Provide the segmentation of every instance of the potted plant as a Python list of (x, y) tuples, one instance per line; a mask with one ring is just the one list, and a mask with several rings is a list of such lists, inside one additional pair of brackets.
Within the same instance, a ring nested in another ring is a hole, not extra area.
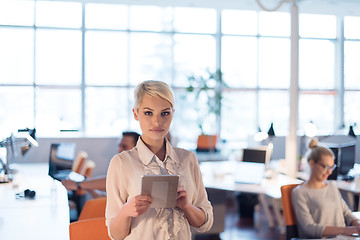
[(199, 116), (199, 121), (198, 125), (202, 135), (199, 135), (197, 143), (197, 151), (216, 151), (217, 134), (210, 134), (206, 133), (203, 125), (206, 117), (213, 114), (217, 120), (221, 114), (221, 103), (223, 95), (222, 94), (222, 88), (226, 86), (223, 80), (222, 73), (220, 69), (219, 69), (214, 72), (207, 70), (205, 75), (196, 76), (194, 75), (190, 75), (187, 80), (188, 80), (189, 86), (185, 89), (189, 92), (195, 94), (195, 99), (198, 100), (201, 95), (205, 96), (208, 110), (207, 114), (204, 116)]

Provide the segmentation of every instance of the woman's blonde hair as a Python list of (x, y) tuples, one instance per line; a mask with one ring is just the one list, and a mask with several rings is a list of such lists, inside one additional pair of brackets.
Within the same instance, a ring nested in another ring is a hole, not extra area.
[(315, 162), (319, 162), (322, 158), (324, 156), (330, 156), (333, 158), (335, 158), (334, 154), (331, 149), (327, 148), (329, 147), (319, 145), (317, 139), (314, 138), (310, 140), (309, 147), (310, 149), (307, 155), (307, 161), (313, 160)]
[(134, 91), (134, 109), (137, 110), (141, 104), (142, 100), (145, 95), (156, 96), (162, 98), (170, 103), (171, 107), (174, 108), (174, 96), (170, 87), (165, 82), (153, 80), (146, 80), (148, 81), (144, 81), (137, 85)]

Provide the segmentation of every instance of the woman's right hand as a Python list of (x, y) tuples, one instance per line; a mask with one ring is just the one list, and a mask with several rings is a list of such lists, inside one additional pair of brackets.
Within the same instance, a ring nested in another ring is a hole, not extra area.
[(358, 226), (347, 226), (349, 227), (345, 227), (344, 231), (344, 235), (351, 236), (359, 236), (360, 232), (360, 227)]
[(136, 217), (141, 215), (145, 213), (149, 207), (152, 201), (151, 196), (147, 195), (139, 195), (137, 196), (136, 196), (131, 199), (123, 206), (127, 216), (132, 217)]

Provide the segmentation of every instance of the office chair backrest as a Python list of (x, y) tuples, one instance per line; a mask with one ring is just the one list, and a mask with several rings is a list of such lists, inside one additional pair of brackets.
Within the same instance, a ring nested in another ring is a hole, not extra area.
[[(93, 171), (96, 165), (94, 161), (93, 160), (85, 159), (83, 162), (81, 169), (78, 172), (78, 173), (86, 178), (91, 178)], [(76, 194), (78, 195), (82, 195), (86, 194), (86, 191), (82, 189), (78, 189), (80, 190), (76, 190)]]
[(94, 161), (92, 160), (87, 159), (84, 163), (82, 169), (80, 170), (80, 174), (84, 176), (85, 178), (89, 178), (93, 176), (92, 175), (94, 169), (96, 165)]
[(76, 156), (73, 163), (72, 170), (73, 171), (78, 173), (82, 175), (81, 172), (82, 169), (84, 164), (85, 164), (86, 159), (88, 158), (88, 154), (84, 151), (79, 151)]
[(291, 194), (292, 190), (299, 184), (288, 184), (290, 185), (285, 185), (281, 187), (281, 191), (282, 197), (281, 196), (283, 208), (283, 214), (285, 219), (286, 229), (286, 239), (289, 240), (292, 238), (297, 238), (298, 236), (297, 222), (295, 213), (292, 204), (291, 198)]
[(107, 227), (105, 224), (105, 218), (92, 218), (94, 219), (89, 219), (76, 221), (71, 223), (69, 227), (70, 236), (70, 240), (110, 240), (108, 233)]
[(106, 199), (106, 197), (100, 197), (102, 198), (97, 198), (86, 201), (79, 216), (78, 220), (83, 220), (91, 218), (100, 218), (105, 217)]

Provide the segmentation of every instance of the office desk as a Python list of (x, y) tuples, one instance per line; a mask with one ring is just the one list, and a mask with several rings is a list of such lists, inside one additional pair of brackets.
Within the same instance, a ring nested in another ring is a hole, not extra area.
[(236, 169), (237, 161), (222, 161), (220, 162), (201, 162), (200, 167), (205, 187), (210, 188), (232, 191), (236, 192), (257, 193), (265, 194), (270, 197), (275, 198), (281, 198), (281, 194), (280, 187), (287, 184), (301, 183), (303, 181), (281, 174), (276, 174), (271, 178), (264, 178), (260, 184), (248, 184), (236, 183), (234, 179)]
[(282, 185), (300, 183), (303, 181), (281, 174), (277, 174), (270, 178), (264, 178), (260, 184), (247, 184), (235, 183), (234, 178), (236, 171), (237, 161), (223, 161), (221, 162), (201, 162), (200, 167), (202, 174), (205, 187), (210, 188), (238, 192), (258, 194), (260, 204), (261, 204), (264, 210), (270, 227), (275, 225), (269, 209), (269, 204), (271, 204), (274, 208), (275, 215), (279, 224), (280, 230), (283, 234), (285, 231), (285, 224), (281, 212), (281, 191), (280, 189)]
[[(341, 190), (345, 191), (347, 194), (347, 199), (348, 197), (350, 207), (352, 211), (354, 211), (356, 206), (355, 205), (354, 196), (356, 195), (360, 196), (360, 186), (358, 186), (354, 183), (356, 182), (349, 182), (341, 180), (337, 180), (336, 183), (338, 188)], [(360, 211), (360, 201), (359, 201), (357, 209), (357, 211)]]
[[(12, 183), (0, 184), (0, 239), (7, 239), (16, 240), (31, 239), (36, 240), (40, 239), (69, 240), (69, 209), (68, 205), (67, 192), (60, 182), (54, 180), (47, 175), (48, 168), (48, 164), (38, 163), (32, 164), (18, 164), (11, 167), (18, 170), (18, 173), (15, 175)], [(36, 196), (34, 200), (22, 198), (16, 198), (16, 194), (24, 191), (26, 189), (36, 190)]]
[(227, 157), (223, 154), (219, 152), (197, 152), (196, 155), (197, 159), (199, 162), (214, 161), (223, 161), (227, 160)]

